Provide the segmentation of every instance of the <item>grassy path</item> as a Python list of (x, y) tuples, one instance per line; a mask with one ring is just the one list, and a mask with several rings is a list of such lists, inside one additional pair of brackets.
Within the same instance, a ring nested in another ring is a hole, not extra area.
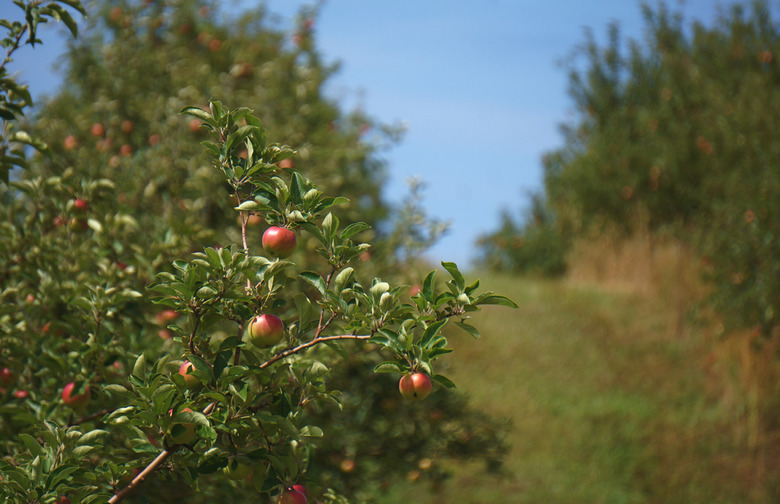
[(721, 460), (731, 441), (729, 431), (722, 428), (716, 403), (705, 399), (701, 353), (692, 336), (681, 338), (674, 335), (675, 320), (662, 301), (554, 282), (506, 278), (483, 278), (485, 288), (511, 296), (521, 307), (515, 310), (493, 306), (474, 317), (483, 335), (477, 342), (466, 335), (453, 332), (451, 342), (457, 351), (443, 359), (439, 370), (452, 378), (475, 406), (492, 415), (512, 420), (508, 441), (512, 448), (505, 459), (506, 477), (487, 476), (480, 466), (461, 462), (449, 464), (454, 476), (440, 492), (430, 495), (424, 485), (410, 483), (394, 489), (384, 502), (479, 503), (731, 503), (754, 501), (740, 494), (740, 480), (732, 474), (732, 462)]

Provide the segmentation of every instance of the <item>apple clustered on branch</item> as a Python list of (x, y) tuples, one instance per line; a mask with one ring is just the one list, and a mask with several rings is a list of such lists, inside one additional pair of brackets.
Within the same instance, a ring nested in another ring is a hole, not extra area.
[[(228, 111), (219, 101), (211, 101), (208, 110), (188, 106), (181, 113), (195, 117), (216, 140), (202, 143), (233, 193), (241, 227), (241, 245), (205, 249), (190, 260), (175, 260), (171, 271), (159, 273), (149, 287), (155, 302), (186, 317), (186, 322), (169, 326), (184, 348), (183, 361), (174, 364), (178, 372), (167, 372), (167, 359), (150, 366), (140, 355), (131, 375), (132, 388), (122, 391), (132, 399), (130, 408), (121, 408), (124, 416), (132, 410), (150, 420), (142, 430), (163, 435), (164, 451), (108, 502), (118, 502), (182, 446), (182, 463), (194, 464), (201, 474), (222, 470), (226, 475), (252, 469), (257, 490), (276, 495), (280, 503), (307, 503), (307, 493), (300, 482), (306, 471), (310, 441), (325, 434), (316, 426), (308, 425), (299, 405), (312, 402), (337, 402), (336, 391), (328, 390), (324, 378), (334, 356), (314, 349), (349, 342), (368, 342), (388, 359), (376, 366), (375, 371), (400, 374), (399, 391), (407, 399), (420, 400), (431, 394), (433, 381), (450, 388), (454, 384), (432, 370), (432, 361), (451, 351), (441, 330), (449, 320), (476, 338), (478, 331), (465, 320), (483, 304), (516, 305), (505, 297), (487, 293), (477, 294), (478, 281), (468, 285), (454, 263), (441, 263), (451, 277), (442, 290), (436, 283), (436, 271), (429, 273), (418, 292), (405, 303), (407, 286), (394, 287), (378, 278), (363, 286), (351, 264), (370, 245), (354, 240), (370, 227), (360, 222), (342, 226), (331, 210), (348, 202), (344, 197), (325, 197), (314, 184), (285, 161), (296, 154), (290, 147), (266, 142), (264, 128), (246, 107)], [(250, 218), (262, 217), (268, 225), (260, 241), (267, 256), (251, 254), (255, 239), (247, 235)], [(295, 258), (307, 259), (314, 242), (321, 271), (297, 270)], [(306, 251), (298, 249), (299, 240), (306, 240)], [(156, 400), (147, 400), (153, 390)]]

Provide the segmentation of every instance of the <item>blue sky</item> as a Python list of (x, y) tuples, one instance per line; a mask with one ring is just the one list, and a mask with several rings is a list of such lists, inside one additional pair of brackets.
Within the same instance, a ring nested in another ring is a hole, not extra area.
[[(391, 201), (399, 201), (406, 192), (406, 179), (419, 176), (426, 184), (424, 204), (429, 215), (452, 223), (449, 233), (428, 253), (429, 259), (455, 261), (466, 267), (475, 254), (474, 243), (479, 234), (495, 229), (502, 207), (517, 212), (527, 203), (527, 194), (542, 187), (541, 156), (562, 144), (557, 126), (571, 118), (571, 103), (567, 95), (567, 72), (559, 63), (584, 41), (585, 27), (591, 28), (597, 39), (603, 41), (609, 22), (618, 21), (624, 36), (641, 39), (643, 27), (638, 0), (592, 0), (588, 2), (569, 0), (397, 0), (393, 1), (333, 0), (323, 2), (315, 29), (318, 46), (328, 61), (341, 61), (341, 69), (329, 86), (328, 93), (348, 108), (359, 106), (380, 122), (405, 124), (407, 130), (402, 142), (382, 154), (388, 163), (390, 180), (385, 196)], [(21, 80), (29, 83), (34, 97), (54, 90), (58, 79), (48, 69), (63, 45), (44, 31), (42, 48), (20, 53), (10, 68), (21, 71)], [(713, 0), (689, 0), (682, 4), (673, 0), (668, 5), (682, 10), (687, 20), (698, 19), (710, 25), (720, 2)], [(297, 0), (270, 0), (265, 3), (283, 27), (291, 26), (299, 7), (313, 2)], [(0, 0), (0, 17), (16, 16), (17, 8), (8, 0)], [(240, 0), (239, 5), (253, 4), (251, 0)]]

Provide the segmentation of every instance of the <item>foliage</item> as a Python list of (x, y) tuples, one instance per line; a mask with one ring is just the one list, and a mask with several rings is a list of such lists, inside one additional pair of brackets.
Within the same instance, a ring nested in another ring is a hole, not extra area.
[[(777, 324), (780, 290), (778, 263), (780, 226), (775, 203), (780, 195), (776, 131), (778, 99), (780, 32), (767, 2), (757, 1), (747, 6), (736, 4), (721, 11), (716, 23), (709, 28), (698, 22), (686, 27), (681, 15), (670, 11), (662, 2), (656, 9), (644, 5), (646, 40), (623, 42), (617, 24), (610, 25), (607, 44), (600, 46), (590, 34), (571, 63), (570, 90), (577, 118), (564, 128), (565, 145), (545, 156), (545, 197), (560, 227), (580, 236), (602, 228), (617, 228), (628, 234), (642, 229), (672, 231), (684, 241), (694, 245), (707, 263), (714, 288), (713, 305), (724, 318), (725, 328), (757, 327), (767, 337)], [(510, 226), (502, 231), (517, 238), (522, 234)]]
[[(441, 271), (428, 273), (414, 297), (397, 279), (376, 277), (377, 262), (362, 260), (375, 233), (355, 216), (377, 221), (385, 211), (378, 196), (382, 178), (370, 145), (361, 140), (360, 129), (318, 93), (327, 72), (319, 65), (307, 18), (301, 20), (296, 48), (286, 47), (280, 33), (260, 26), (261, 13), (246, 16), (235, 33), (211, 44), (231, 23), (217, 26), (199, 1), (106, 4), (102, 7), (109, 37), (97, 27), (71, 48), (66, 89), (43, 108), (33, 127), (41, 138), (53, 139), (50, 158), (35, 156), (25, 172), (3, 189), (0, 234), (0, 366), (11, 375), (0, 390), (0, 493), (7, 502), (52, 502), (62, 494), (77, 502), (160, 501), (274, 495), (302, 479), (326, 502), (347, 502), (331, 486), (348, 495), (365, 492), (375, 471), (340, 481), (316, 465), (345, 450), (336, 437), (347, 431), (335, 408), (352, 411), (338, 390), (375, 382), (374, 371), (396, 378), (412, 369), (425, 372), (446, 389), (453, 383), (434, 371), (434, 361), (450, 351), (442, 328), (449, 322), (475, 337), (479, 333), (467, 320), (482, 304), (515, 305), (502, 296), (479, 292), (479, 282), (467, 283), (455, 264), (442, 263), (449, 280), (440, 282)], [(498, 428), (486, 423), (485, 436), (449, 449), (444, 432), (427, 429), (424, 419), (432, 405), (413, 409), (429, 438), (406, 449), (405, 455), (473, 453), (496, 459)], [(257, 254), (261, 222), (293, 228), (300, 240), (295, 254), (286, 261)], [(275, 346), (259, 349), (245, 340), (245, 321), (262, 312), (278, 314), (285, 323), (284, 339)], [(251, 66), (261, 75), (243, 88), (247, 76), (230, 75), (223, 50), (254, 51)], [(367, 417), (360, 435), (369, 435), (388, 416), (374, 396), (378, 388), (366, 387), (368, 401), (355, 404)], [(230, 108), (203, 96), (221, 90), (236, 100), (258, 93), (263, 105), (263, 122), (248, 108)], [(344, 384), (329, 374), (356, 354), (362, 362), (358, 381)], [(60, 398), (64, 386), (73, 381), (75, 392), (91, 391), (88, 405), (68, 407)], [(449, 410), (456, 428), (469, 428), (475, 416), (464, 406)], [(295, 150), (270, 136), (269, 122), (294, 139)], [(191, 22), (202, 33), (212, 33), (207, 45), (181, 26)], [(316, 175), (341, 196), (330, 197), (312, 181)], [(178, 62), (181, 71), (165, 72), (160, 57)], [(397, 451), (376, 458), (376, 466), (393, 464)], [(195, 367), (190, 375), (179, 374), (184, 359)], [(404, 422), (410, 409), (398, 407), (396, 422)], [(197, 154), (192, 144), (200, 140), (207, 157)], [(395, 385), (382, 393), (401, 397)], [(382, 260), (389, 271), (393, 257)]]
[(555, 276), (563, 274), (566, 270), (566, 254), (570, 245), (570, 235), (563, 231), (561, 221), (556, 218), (541, 194), (536, 193), (531, 199), (531, 207), (519, 224), (510, 213), (504, 210), (500, 217), (501, 224), (498, 229), (490, 233), (480, 236), (477, 243), (480, 253), (477, 264), (492, 270), (519, 273), (540, 274), (546, 276)]
[(23, 10), (24, 22), (20, 21), (0, 20), (0, 24), (5, 32), (1, 42), (6, 53), (0, 66), (0, 116), (3, 126), (0, 136), (0, 181), (8, 184), (10, 171), (17, 167), (23, 169), (27, 167), (25, 146), (29, 146), (41, 152), (48, 153), (48, 147), (43, 141), (27, 132), (16, 127), (16, 123), (24, 114), (24, 110), (33, 105), (33, 100), (26, 86), (19, 83), (9, 72), (7, 66), (13, 59), (13, 54), (23, 45), (34, 46), (41, 43), (37, 36), (37, 31), (40, 24), (54, 20), (63, 22), (75, 37), (79, 31), (71, 13), (62, 5), (71, 7), (85, 15), (84, 9), (79, 0), (54, 0), (44, 5), (39, 2), (13, 2)]

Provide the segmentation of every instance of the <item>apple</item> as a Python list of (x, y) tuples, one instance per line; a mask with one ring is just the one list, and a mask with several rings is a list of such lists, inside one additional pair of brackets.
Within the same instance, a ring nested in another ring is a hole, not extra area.
[(68, 221), (69, 228), (75, 232), (81, 232), (86, 231), (88, 227), (88, 223), (85, 219), (77, 218), (73, 218)]
[(201, 384), (197, 377), (191, 374), (190, 370), (195, 370), (194, 365), (190, 362), (185, 360), (181, 365), (178, 372), (183, 377), (187, 387), (191, 388)]
[(25, 390), (16, 390), (13, 395), (17, 398), (20, 399), (25, 399), (29, 396), (29, 392)]
[(278, 163), (279, 168), (285, 169), (288, 168), (293, 168), (294, 164), (293, 160), (290, 158), (281, 159)]
[(290, 489), (281, 494), (279, 501), (279, 504), (308, 504), (308, 500), (304, 494), (294, 489)]
[(178, 312), (172, 309), (167, 309), (160, 312), (155, 315), (155, 319), (157, 323), (162, 325), (173, 321), (177, 319), (179, 315)]
[(306, 497), (308, 498), (309, 497), (307, 488), (302, 484), (299, 483), (292, 486), (292, 489), (301, 493)]
[(416, 372), (418, 373), (407, 374), (402, 377), (399, 382), (399, 389), (402, 395), (407, 399), (420, 400), (428, 396), (431, 391), (432, 384), (428, 374)]
[(105, 131), (103, 124), (99, 123), (94, 123), (91, 128), (91, 134), (96, 137), (101, 137), (104, 135)]
[(150, 134), (148, 141), (150, 146), (155, 146), (159, 144), (161, 140), (161, 138), (159, 134), (152, 134), (151, 136)]
[(195, 133), (199, 131), (201, 126), (201, 122), (198, 118), (194, 118), (190, 120), (189, 124), (189, 128), (191, 132)]
[(71, 504), (71, 500), (66, 496), (61, 496), (55, 501), (56, 503), (57, 504)]
[(243, 480), (247, 478), (252, 472), (252, 466), (248, 464), (240, 463), (233, 460), (228, 463), (228, 465), (223, 468), (223, 473), (230, 479), (236, 481)]
[(120, 127), (121, 129), (124, 133), (128, 133), (132, 132), (134, 125), (132, 121), (128, 120), (123, 120)]
[(71, 150), (77, 147), (78, 143), (77, 139), (72, 135), (67, 135), (63, 141), (63, 145), (66, 150)]
[(70, 382), (63, 388), (62, 397), (64, 404), (75, 410), (82, 409), (89, 403), (91, 397), (89, 386), (84, 386), (84, 391), (80, 394), (74, 394), (75, 382)]
[[(196, 425), (193, 423), (186, 422), (184, 423), (176, 423), (171, 426), (171, 441), (175, 444), (190, 444), (197, 438), (196, 429)], [(180, 426), (184, 429), (175, 429), (179, 432), (177, 434), (173, 434), (173, 426)], [(193, 412), (190, 408), (185, 407), (181, 412)], [(169, 410), (169, 415), (173, 417), (173, 409)]]
[(14, 373), (7, 367), (0, 370), (0, 383), (4, 386), (9, 386), (14, 384), (16, 380)]
[(356, 465), (355, 461), (351, 459), (344, 459), (340, 464), (340, 468), (343, 472), (347, 473), (351, 473), (355, 469)]
[(249, 321), (246, 328), (246, 337), (252, 344), (258, 347), (267, 347), (272, 346), (279, 342), (284, 337), (285, 331), (284, 323), (278, 316), (271, 314), (261, 314)]
[(124, 144), (120, 147), (119, 152), (120, 156), (127, 156), (131, 155), (133, 151), (132, 147), (128, 144)]
[(279, 258), (285, 258), (290, 256), (294, 251), (297, 245), (297, 239), (295, 233), (289, 229), (276, 226), (272, 226), (265, 231), (262, 237), (262, 244), (266, 251)]
[(73, 201), (73, 206), (75, 210), (81, 212), (85, 212), (88, 210), (89, 206), (88, 202), (85, 200), (80, 198), (78, 198)]

